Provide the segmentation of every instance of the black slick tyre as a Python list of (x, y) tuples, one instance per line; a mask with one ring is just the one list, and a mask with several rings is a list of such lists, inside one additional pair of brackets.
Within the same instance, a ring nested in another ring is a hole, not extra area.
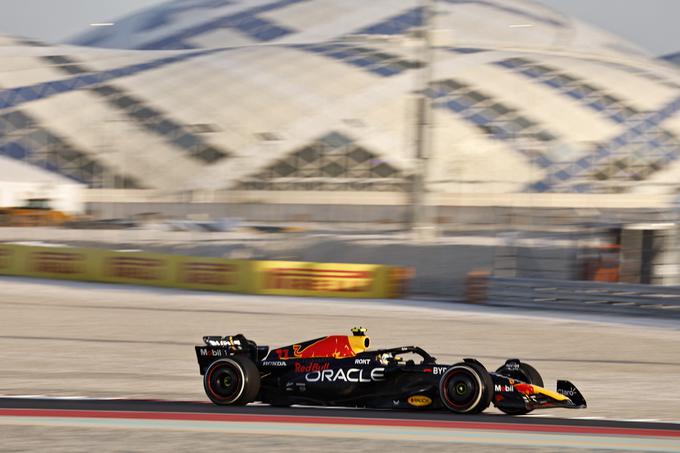
[(544, 387), (543, 379), (538, 371), (528, 363), (520, 362), (518, 368), (514, 369), (509, 369), (504, 365), (497, 369), (495, 373), (528, 383)]
[(203, 381), (206, 394), (212, 402), (218, 405), (226, 405), (237, 406), (247, 404), (255, 399), (260, 389), (260, 372), (250, 358), (239, 355), (217, 360), (206, 370)]
[[(518, 369), (509, 369), (504, 365), (499, 368), (496, 373), (537, 386), (544, 387), (543, 379), (538, 371), (528, 363), (520, 362)], [(498, 407), (499, 410), (509, 415), (524, 415), (533, 411), (531, 409), (515, 408), (506, 408)]]
[(444, 374), (440, 380), (439, 387), (440, 397), (444, 406), (449, 410), (456, 413), (474, 414), (479, 413), (486, 409), (490, 404), (493, 394), (493, 382), (486, 369), (482, 366), (476, 363), (466, 362), (461, 362), (450, 367)]

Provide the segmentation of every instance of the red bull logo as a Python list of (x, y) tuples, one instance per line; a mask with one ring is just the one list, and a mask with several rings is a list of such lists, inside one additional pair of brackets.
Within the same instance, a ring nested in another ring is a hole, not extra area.
[(31, 271), (39, 273), (47, 273), (67, 275), (81, 274), (84, 270), (85, 256), (79, 253), (61, 252), (45, 251), (47, 252), (36, 252), (31, 255)]
[(235, 278), (236, 266), (231, 264), (221, 263), (195, 262), (188, 262), (182, 264), (180, 272), (180, 282), (187, 284), (223, 286), (228, 286), (236, 283)]
[(295, 344), (289, 347), (281, 348), (274, 351), (280, 360), (285, 360), (293, 358), (349, 358), (354, 357), (357, 353), (362, 352), (368, 347), (368, 338), (364, 336), (345, 336), (335, 335), (322, 338), (305, 343), (299, 344)]
[(265, 271), (264, 280), (264, 289), (285, 290), (300, 290), (314, 292), (361, 292), (370, 291), (373, 281), (373, 272), (369, 271), (349, 270), (337, 270), (306, 268), (273, 268)]
[(163, 262), (161, 260), (138, 257), (115, 257), (108, 260), (109, 268), (109, 276), (111, 277), (131, 279), (148, 281), (153, 280), (158, 280), (162, 279), (162, 266)]
[(306, 364), (302, 364), (298, 362), (295, 362), (295, 373), (305, 373), (322, 371), (330, 368), (330, 362), (323, 363), (313, 362)]

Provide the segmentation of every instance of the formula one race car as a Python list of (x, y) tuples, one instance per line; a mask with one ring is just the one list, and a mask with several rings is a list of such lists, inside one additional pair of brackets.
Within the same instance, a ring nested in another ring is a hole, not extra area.
[(586, 400), (570, 381), (557, 380), (557, 392), (545, 389), (540, 375), (532, 366), (517, 359), (510, 359), (494, 372), (490, 372), (477, 360), (467, 358), (453, 365), (438, 364), (436, 359), (418, 346), (405, 346), (368, 352), (369, 340), (363, 328), (354, 328), (351, 336), (332, 335), (271, 350), (266, 346), (260, 346), (240, 334), (233, 336), (207, 336), (203, 338), (205, 345), (195, 347), (206, 395), (217, 405), (243, 405), (257, 400), (276, 406), (288, 406), (292, 404), (407, 409), (447, 409), (456, 413), (480, 413), (492, 404), (505, 413), (513, 415), (526, 414), (535, 409), (548, 408), (586, 408)]

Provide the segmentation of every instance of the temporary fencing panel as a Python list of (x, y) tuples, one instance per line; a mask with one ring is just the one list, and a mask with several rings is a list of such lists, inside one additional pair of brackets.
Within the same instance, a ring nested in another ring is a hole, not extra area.
[(415, 272), (413, 268), (390, 266), (382, 266), (384, 269), (386, 279), (384, 284), (387, 293), (385, 297), (390, 298), (395, 298), (404, 297), (408, 292), (410, 282), (413, 277)]
[(21, 275), (20, 265), (24, 260), (23, 256), (26, 249), (20, 246), (0, 244), (0, 275)]
[(138, 252), (117, 252), (105, 251), (101, 259), (100, 269), (96, 280), (105, 282), (134, 284), (175, 287), (175, 278), (174, 265), (179, 260), (178, 256)]
[(179, 256), (176, 262), (176, 269), (175, 286), (182, 288), (229, 292), (245, 292), (250, 270), (248, 262), (243, 260), (228, 260), (217, 258)]
[(90, 281), (95, 279), (97, 272), (99, 257), (102, 251), (93, 249), (62, 247), (35, 247), (31, 246), (18, 248), (17, 258), (19, 259), (16, 269), (16, 275), (22, 275), (32, 277), (86, 281)]
[(358, 298), (378, 298), (387, 296), (387, 290), (385, 282), (385, 266), (364, 264), (319, 263), (307, 262), (266, 261), (257, 261), (252, 263), (253, 268), (251, 292), (258, 294)]
[(322, 263), (306, 262), (230, 260), (218, 258), (184, 256), (137, 252), (123, 252), (95, 249), (60, 247), (40, 247), (0, 244), (0, 275), (16, 275), (34, 277), (147, 285), (216, 291), (279, 295), (357, 298), (386, 298), (403, 296), (412, 273), (408, 268), (368, 264)]

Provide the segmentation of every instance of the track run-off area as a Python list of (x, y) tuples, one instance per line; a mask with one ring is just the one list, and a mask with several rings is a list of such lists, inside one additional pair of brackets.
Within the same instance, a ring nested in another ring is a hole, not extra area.
[[(630, 451), (680, 451), (680, 392), (675, 391), (680, 369), (680, 326), (677, 321), (543, 312), (462, 305), (443, 302), (343, 300), (252, 296), (0, 277), (0, 425), (1, 451), (189, 451), (230, 448), (240, 451), (377, 451), (389, 445), (391, 452), (434, 449), (478, 452), (505, 445), (504, 451), (554, 452), (566, 449)], [(504, 416), (492, 407), (480, 416), (459, 416), (446, 412), (405, 412), (295, 407), (283, 409), (254, 404), (243, 408), (225, 408), (207, 404), (193, 346), (205, 335), (243, 334), (260, 344), (275, 347), (327, 335), (348, 333), (351, 326), (366, 326), (374, 348), (418, 344), (444, 363), (454, 363), (465, 357), (476, 357), (491, 370), (501, 365), (506, 358), (517, 357), (534, 365), (542, 374), (546, 387), (554, 388), (556, 379), (570, 379), (582, 392), (589, 403), (586, 410), (545, 410), (521, 417)]]
[(200, 431), (276, 436), (300, 436), (405, 441), (433, 441), (445, 443), (565, 448), (606, 449), (625, 451), (680, 451), (680, 423), (578, 418), (525, 417), (512, 417), (495, 414), (469, 415), (458, 415), (443, 411), (382, 411), (359, 409), (292, 407), (280, 408), (258, 405), (243, 407), (219, 407), (208, 403), (192, 402), (111, 399), (107, 400), (46, 398), (0, 398), (0, 425), (24, 425), (126, 429), (144, 429)]

